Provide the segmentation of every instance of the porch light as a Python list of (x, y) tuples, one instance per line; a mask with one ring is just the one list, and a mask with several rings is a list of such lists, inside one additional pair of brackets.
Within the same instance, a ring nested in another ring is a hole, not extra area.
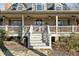
[(27, 19), (31, 19), (32, 17), (31, 16), (27, 16)]
[(72, 16), (72, 19), (75, 19), (76, 17), (77, 16)]
[(6, 17), (4, 16), (0, 16), (0, 19), (4, 19)]
[(48, 19), (52, 19), (52, 17), (50, 16), (48, 16)]
[(2, 16), (2, 18), (5, 18), (5, 16)]
[(6, 19), (8, 18), (6, 16), (2, 16), (3, 19), (7, 18)]

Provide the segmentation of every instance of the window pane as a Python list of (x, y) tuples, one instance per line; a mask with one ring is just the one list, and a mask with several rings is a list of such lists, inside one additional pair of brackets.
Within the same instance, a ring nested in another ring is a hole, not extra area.
[(47, 10), (54, 10), (54, 4), (52, 3), (47, 3)]
[(44, 25), (44, 22), (41, 20), (36, 20), (35, 23), (35, 25), (40, 26)]
[(10, 23), (10, 25), (16, 26), (14, 25), (20, 26), (21, 25), (21, 21), (17, 20), (11, 20)]
[(42, 4), (36, 4), (35, 6), (36, 10), (44, 10), (44, 5)]
[(58, 10), (62, 10), (63, 6), (61, 3), (56, 3), (55, 6), (56, 8), (54, 9)]
[(26, 9), (24, 5), (20, 3), (21, 4), (18, 4), (17, 10), (25, 10)]
[(41, 5), (37, 5), (37, 10), (42, 10), (42, 6)]
[(12, 6), (12, 10), (16, 10), (18, 4), (16, 3), (15, 2)]
[(68, 24), (68, 20), (63, 20), (65, 19), (61, 20), (58, 20), (58, 26), (67, 26)]
[(32, 3), (27, 3), (26, 6), (27, 10), (32, 10)]
[(58, 20), (58, 26), (62, 26), (62, 21), (60, 20)]

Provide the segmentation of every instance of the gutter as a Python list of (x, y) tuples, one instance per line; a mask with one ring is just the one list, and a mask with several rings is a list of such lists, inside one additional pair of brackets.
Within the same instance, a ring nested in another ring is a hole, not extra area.
[(26, 11), (28, 10), (20, 11), (12, 10), (8, 10), (4, 11), (0, 10), (0, 14), (79, 14), (79, 10), (56, 10), (44, 11)]

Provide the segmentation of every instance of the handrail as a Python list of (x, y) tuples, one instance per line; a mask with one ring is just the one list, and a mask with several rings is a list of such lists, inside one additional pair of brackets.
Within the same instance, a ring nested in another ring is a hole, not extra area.
[[(8, 25), (9, 26), (16, 27), (20, 27), (22, 26), (18, 26), (16, 25), (17, 26), (12, 25)], [(33, 24), (33, 27), (46, 27), (44, 26), (34, 26)], [(72, 27), (70, 26), (57, 26), (60, 27)], [(5, 27), (6, 25), (0, 25), (0, 27)], [(57, 27), (55, 25), (53, 26), (49, 25), (49, 27)], [(79, 26), (73, 25), (71, 26), (78, 27), (79, 27)], [(25, 25), (24, 27), (31, 27), (26, 25)]]
[(42, 39), (44, 43), (45, 41), (46, 45), (49, 45), (49, 38), (48, 33), (49, 35), (48, 26), (45, 26), (45, 29), (42, 34)]

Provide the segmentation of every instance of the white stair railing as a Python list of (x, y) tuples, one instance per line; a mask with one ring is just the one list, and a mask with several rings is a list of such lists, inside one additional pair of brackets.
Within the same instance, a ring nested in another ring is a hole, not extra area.
[(72, 27), (72, 32), (75, 32), (74, 28), (74, 24)]
[(47, 25), (48, 29), (47, 27), (48, 31), (48, 34), (50, 34), (50, 29), (49, 25)]
[(32, 34), (33, 30), (33, 26), (31, 24), (30, 29), (30, 34)]
[(51, 42), (50, 31), (50, 27), (51, 26), (47, 25), (48, 33), (48, 41), (50, 48), (51, 46)]
[(49, 31), (47, 26), (46, 25), (42, 34), (42, 39), (44, 43), (47, 43), (45, 44), (49, 46)]

